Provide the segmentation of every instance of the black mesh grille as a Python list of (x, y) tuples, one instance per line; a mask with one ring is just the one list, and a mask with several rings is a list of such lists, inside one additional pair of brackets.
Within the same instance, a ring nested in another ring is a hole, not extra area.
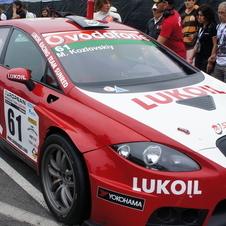
[(190, 98), (182, 100), (180, 100), (176, 101), (176, 103), (189, 106), (202, 109), (205, 110), (212, 111), (210, 110), (215, 110), (216, 108), (214, 101), (212, 97), (213, 96), (205, 95), (207, 96), (202, 96)]

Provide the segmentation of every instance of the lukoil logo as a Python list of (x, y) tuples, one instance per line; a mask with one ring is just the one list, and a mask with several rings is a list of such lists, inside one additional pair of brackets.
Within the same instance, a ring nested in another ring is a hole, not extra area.
[[(181, 195), (186, 194), (190, 196), (194, 195), (198, 195), (202, 194), (202, 192), (199, 188), (199, 181), (197, 180), (190, 180), (186, 181), (178, 180), (173, 181), (169, 180), (162, 180), (150, 179), (150, 180), (143, 178), (140, 181), (137, 177), (133, 177), (133, 190), (136, 191), (141, 191), (147, 193), (167, 194)], [(141, 185), (140, 187), (137, 185)]]

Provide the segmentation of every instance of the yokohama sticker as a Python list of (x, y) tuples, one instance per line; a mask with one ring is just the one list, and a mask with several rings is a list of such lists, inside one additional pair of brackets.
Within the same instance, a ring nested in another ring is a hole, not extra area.
[(99, 187), (98, 188), (98, 192), (97, 196), (100, 198), (113, 203), (115, 204), (122, 205), (122, 206), (138, 210), (142, 210), (144, 209), (144, 205), (145, 201), (146, 200), (138, 198), (130, 196), (129, 196), (119, 193), (115, 192)]

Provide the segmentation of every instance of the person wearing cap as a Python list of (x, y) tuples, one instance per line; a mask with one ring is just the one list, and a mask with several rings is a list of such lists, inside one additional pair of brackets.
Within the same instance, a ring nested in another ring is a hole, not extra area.
[(162, 22), (161, 31), (157, 40), (159, 42), (163, 44), (169, 48), (183, 58), (186, 59), (186, 50), (182, 35), (182, 26), (180, 14), (174, 9), (174, 0), (153, 0), (156, 4), (158, 11), (162, 12), (163, 14), (163, 18)]
[(147, 34), (155, 39), (157, 39), (160, 33), (161, 24), (163, 16), (162, 18), (162, 12), (159, 12), (157, 7), (155, 3), (152, 8), (153, 16), (153, 18), (152, 18), (148, 21), (147, 26), (145, 32)]
[(200, 6), (196, 5), (196, 0), (184, 0), (184, 3), (186, 8), (185, 10), (181, 15), (183, 26), (182, 30), (183, 36), (183, 40), (185, 44), (187, 52), (187, 61), (189, 62), (193, 53), (193, 50), (197, 39), (197, 35), (199, 27), (199, 24), (197, 15), (197, 11), (199, 7)]

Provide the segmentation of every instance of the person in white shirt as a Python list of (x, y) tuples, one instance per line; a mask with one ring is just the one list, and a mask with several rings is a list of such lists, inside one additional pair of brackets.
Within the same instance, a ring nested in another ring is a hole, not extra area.
[(96, 12), (94, 13), (94, 17), (92, 17), (96, 20), (102, 20), (110, 22), (111, 21), (120, 22), (120, 23), (122, 22), (121, 17), (118, 13), (113, 12), (109, 9), (111, 9), (111, 0), (96, 0), (95, 3), (95, 8)]
[(7, 16), (3, 13), (1, 11), (1, 15), (0, 18), (2, 21), (7, 20)]
[(26, 18), (35, 18), (36, 16), (34, 13), (30, 12), (28, 12), (27, 7), (24, 5), (23, 4), (21, 9), (26, 13)]
[(112, 12), (117, 13), (117, 8), (111, 5), (110, 10)]
[(0, 12), (1, 16), (0, 14), (0, 20), (4, 21), (5, 20), (11, 19), (9, 14), (5, 12), (4, 6), (0, 6)]

